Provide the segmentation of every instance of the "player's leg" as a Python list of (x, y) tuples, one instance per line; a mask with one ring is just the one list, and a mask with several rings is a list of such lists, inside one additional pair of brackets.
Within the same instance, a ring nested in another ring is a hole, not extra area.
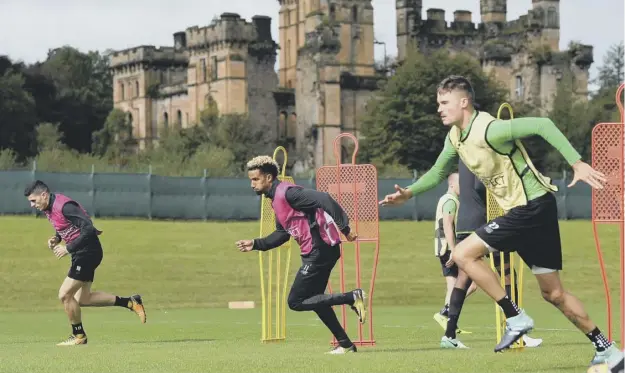
[(81, 272), (75, 276), (80, 276), (83, 282), (83, 286), (76, 292), (75, 297), (81, 307), (103, 307), (116, 306), (128, 309), (132, 311), (138, 315), (142, 323), (146, 323), (146, 315), (141, 296), (137, 294), (126, 297), (121, 297), (105, 292), (100, 291), (92, 292), (91, 289), (95, 276), (95, 272), (101, 263), (103, 257), (101, 253), (78, 259), (81, 265)]
[(449, 311), (449, 305), (450, 299), (458, 273), (458, 268), (455, 263), (449, 268), (446, 267), (446, 264), (449, 259), (450, 255), (449, 250), (446, 253), (439, 257), (439, 261), (441, 266), (443, 278), (445, 279), (446, 287), (446, 291), (444, 303), (444, 307), (438, 312), (434, 314), (434, 319), (443, 329), (446, 327)]
[[(497, 275), (482, 258), (490, 251), (482, 237), (474, 233), (457, 245), (454, 257), (461, 270), (465, 271), (472, 280), (501, 307), (507, 319), (507, 328), (506, 333), (494, 350), (498, 351), (507, 348), (524, 335), (533, 329), (533, 320), (518, 308), (506, 293), (500, 283)], [(499, 218), (489, 224), (491, 233), (501, 228), (500, 233), (492, 237), (494, 242), (505, 242), (505, 238), (515, 237), (511, 225), (506, 222), (507, 215)], [(505, 244), (500, 247), (511, 247)]]
[(615, 354), (620, 355), (620, 352), (614, 342), (610, 342), (597, 326), (590, 318), (582, 302), (572, 294), (564, 289), (558, 271), (543, 268), (534, 266), (532, 269), (538, 282), (543, 298), (560, 310), (573, 324), (589, 338), (596, 350), (595, 355), (590, 364), (599, 364), (615, 358)]
[(68, 275), (65, 279), (59, 289), (58, 296), (59, 300), (62, 302), (66, 314), (72, 327), (72, 333), (69, 338), (62, 342), (57, 344), (57, 346), (69, 346), (87, 344), (87, 337), (82, 324), (80, 306), (74, 296), (84, 284), (82, 281), (71, 277), (75, 277), (75, 265), (73, 262)]
[(324, 294), (333, 267), (340, 255), (340, 247), (335, 248), (328, 248), (328, 252), (321, 254), (317, 251), (310, 254), (318, 257), (305, 259), (295, 277), (287, 301), (290, 308), (295, 311), (314, 311), (330, 331), (339, 343), (338, 347), (330, 352), (334, 354), (350, 352), (356, 352), (356, 347), (349, 338), (333, 310), (332, 305), (348, 304), (353, 306), (357, 291), (335, 294)]
[(457, 339), (456, 333), (467, 333), (458, 328), (458, 324), (462, 308), (467, 295), (467, 290), (471, 287), (473, 283), (466, 273), (461, 270), (459, 270), (450, 298), (449, 317), (445, 329), (445, 335), (442, 337), (440, 345), (443, 348), (468, 348)]

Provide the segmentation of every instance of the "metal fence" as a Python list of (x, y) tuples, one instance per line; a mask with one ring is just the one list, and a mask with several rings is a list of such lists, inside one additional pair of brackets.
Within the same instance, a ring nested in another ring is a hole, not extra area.
[[(250, 188), (249, 180), (242, 178), (170, 177), (148, 174), (100, 173), (55, 173), (19, 170), (19, 171), (0, 171), (0, 214), (8, 215), (31, 214), (35, 213), (23, 195), (25, 185), (37, 179), (45, 181), (53, 191), (65, 194), (80, 202), (91, 215), (97, 217), (129, 217), (153, 219), (257, 220), (260, 213), (260, 198)], [(379, 213), (381, 220), (433, 220), (438, 199), (446, 191), (446, 183), (441, 183), (435, 188), (416, 197), (401, 207), (381, 207)], [(579, 183), (572, 188), (567, 188), (565, 179), (553, 180), (560, 189), (557, 196), (560, 219), (591, 219), (591, 190), (585, 183)], [(378, 179), (378, 195), (381, 200), (385, 195), (394, 191), (394, 184), (406, 186), (412, 183), (415, 179)], [(315, 179), (294, 179), (297, 184), (314, 189)]]

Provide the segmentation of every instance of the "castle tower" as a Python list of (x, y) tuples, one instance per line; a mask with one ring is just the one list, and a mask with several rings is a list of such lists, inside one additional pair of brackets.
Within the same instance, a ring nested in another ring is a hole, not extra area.
[(398, 49), (397, 56), (398, 61), (403, 61), (406, 56), (408, 45), (415, 40), (412, 35), (421, 23), (422, 5), (422, 0), (396, 0), (396, 14), (397, 22), (396, 26), (397, 46)]
[(481, 19), (482, 23), (502, 23), (502, 24), (506, 22), (507, 4), (507, 0), (480, 0), (480, 5)]
[[(139, 148), (143, 149), (154, 139), (158, 138), (157, 117), (153, 103), (155, 98), (160, 96), (159, 87), (163, 83), (182, 81), (188, 60), (183, 50), (167, 47), (142, 46), (112, 53), (110, 57), (110, 65), (113, 75), (113, 97), (114, 107), (126, 112), (132, 125), (132, 137), (137, 140)], [(177, 110), (178, 115), (170, 115), (171, 111), (162, 117), (161, 126), (182, 125), (181, 111)], [(173, 37), (180, 43), (184, 43), (184, 38), (179, 35)]]
[(240, 18), (239, 14), (229, 13), (223, 13), (208, 26), (200, 28), (196, 26), (186, 29), (187, 47), (189, 54), (189, 62), (187, 74), (188, 93), (190, 104), (191, 121), (198, 122), (202, 111), (206, 108), (216, 109), (219, 114), (240, 113), (248, 112), (247, 98), (248, 86), (246, 76), (246, 61), (248, 53), (248, 46), (255, 40), (257, 35), (253, 25)]
[(534, 17), (542, 26), (541, 37), (541, 43), (549, 46), (552, 51), (559, 51), (560, 31), (560, 0), (532, 0), (532, 10)]
[(320, 24), (335, 24), (340, 25), (338, 32), (341, 47), (337, 55), (336, 62), (340, 67), (340, 71), (346, 71), (359, 75), (374, 75), (374, 49), (373, 8), (370, 0), (279, 0), (281, 6), (280, 11), (280, 41), (281, 51), (279, 77), (281, 86), (287, 88), (296, 88), (296, 68), (298, 57), (298, 51), (305, 46), (308, 35), (315, 32), (315, 28)]

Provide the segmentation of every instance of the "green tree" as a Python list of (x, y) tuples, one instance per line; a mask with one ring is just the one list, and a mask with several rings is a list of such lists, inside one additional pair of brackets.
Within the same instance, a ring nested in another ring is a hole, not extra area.
[(36, 106), (34, 99), (24, 88), (24, 75), (9, 68), (0, 77), (0, 149), (10, 149), (14, 151), (20, 161), (36, 153), (34, 138), (34, 128), (37, 120), (35, 112)]
[(406, 59), (393, 77), (388, 80), (375, 99), (371, 100), (362, 122), (362, 131), (366, 138), (363, 142), (361, 160), (367, 160), (377, 164), (402, 165), (407, 166), (411, 169), (424, 170), (431, 167), (442, 149), (448, 129), (442, 125), (437, 112), (436, 87), (446, 77), (453, 74), (466, 76), (473, 84), (476, 95), (476, 102), (481, 105), (480, 109), (494, 114), (505, 98), (505, 90), (495, 79), (486, 75), (477, 61), (470, 56), (463, 54), (452, 55), (444, 48), (427, 55), (412, 51), (408, 52)]
[(54, 123), (44, 122), (46, 123), (41, 123), (35, 128), (36, 135), (37, 151), (41, 152), (45, 150), (59, 149), (63, 150), (67, 148), (62, 142), (63, 134), (59, 131), (60, 124), (58, 123), (52, 124)]

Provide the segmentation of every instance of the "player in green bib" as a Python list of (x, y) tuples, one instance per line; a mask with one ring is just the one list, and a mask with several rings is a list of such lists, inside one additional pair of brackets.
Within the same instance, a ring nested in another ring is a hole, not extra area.
[(438, 185), (449, 174), (459, 157), (468, 168), (481, 181), (506, 213), (485, 224), (456, 246), (452, 257), (458, 267), (499, 305), (507, 318), (505, 334), (495, 348), (495, 353), (504, 350), (533, 329), (534, 321), (509, 298), (494, 272), (482, 258), (490, 252), (517, 252), (535, 275), (544, 299), (553, 304), (580, 330), (590, 339), (596, 350), (592, 363), (604, 362), (621, 356), (614, 342), (609, 341), (589, 317), (582, 303), (572, 294), (565, 290), (559, 276), (562, 265), (562, 254), (556, 201), (554, 193), (558, 188), (535, 168), (520, 140), (537, 134), (560, 152), (575, 171), (570, 187), (581, 180), (598, 189), (604, 188), (605, 176), (583, 161), (578, 153), (549, 118), (523, 118), (508, 120), (498, 120), (488, 113), (474, 108), (474, 91), (469, 81), (461, 76), (450, 76), (442, 81), (437, 90), (438, 111), (444, 124), (450, 128), (443, 150), (432, 168), (415, 183), (404, 189), (395, 184), (396, 192), (388, 195), (381, 201), (380, 205), (397, 205)]
[[(448, 190), (439, 199), (436, 209), (434, 227), (434, 255), (439, 259), (442, 270), (442, 274), (446, 282), (446, 293), (444, 306), (441, 311), (434, 314), (434, 319), (441, 327), (446, 328), (448, 321), (451, 295), (458, 278), (459, 271), (457, 265), (452, 261), (451, 257), (456, 245), (456, 230), (458, 219), (460, 187), (458, 173), (453, 173), (447, 178), (448, 186)], [(476, 289), (474, 282), (466, 291), (466, 297), (472, 294)], [(457, 325), (455, 322), (454, 327), (454, 338), (456, 333), (470, 333), (460, 329), (456, 329)], [(458, 344), (458, 347), (463, 347)]]

